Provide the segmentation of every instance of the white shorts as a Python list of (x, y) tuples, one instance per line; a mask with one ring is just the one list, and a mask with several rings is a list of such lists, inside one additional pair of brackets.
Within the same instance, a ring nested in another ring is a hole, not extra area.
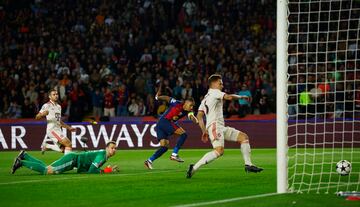
[(224, 147), (224, 140), (229, 141), (237, 142), (238, 139), (237, 139), (240, 132), (240, 131), (236, 129), (231, 127), (227, 127), (220, 125), (216, 124), (216, 122), (215, 122), (211, 124), (207, 130), (208, 130), (209, 137), (213, 146), (213, 148), (220, 147)]
[(65, 138), (67, 137), (63, 136), (63, 135), (62, 131), (58, 130), (53, 130), (49, 132), (48, 131), (47, 135), (55, 144), (58, 143)]
[(115, 108), (104, 108), (104, 116), (115, 117)]

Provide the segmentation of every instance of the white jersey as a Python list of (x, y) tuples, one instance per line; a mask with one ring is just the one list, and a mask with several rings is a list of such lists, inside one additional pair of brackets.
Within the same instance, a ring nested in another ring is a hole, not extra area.
[(43, 105), (40, 111), (41, 113), (47, 110), (49, 111), (48, 115), (46, 116), (47, 122), (47, 132), (48, 134), (52, 132), (50, 131), (61, 131), (61, 123), (60, 125), (61, 117), (61, 107), (59, 104), (49, 101)]
[(206, 117), (206, 126), (207, 130), (208, 128), (212, 123), (216, 122), (217, 125), (224, 126), (223, 107), (223, 97), (226, 94), (218, 89), (212, 89), (210, 88), (201, 103), (199, 107), (199, 111), (203, 111), (205, 113)]

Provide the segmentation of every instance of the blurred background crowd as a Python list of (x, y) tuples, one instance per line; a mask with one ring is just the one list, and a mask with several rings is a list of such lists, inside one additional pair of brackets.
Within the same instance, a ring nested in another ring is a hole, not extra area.
[(276, 34), (275, 21), (276, 1), (266, 0), (231, 0), (227, 1), (215, 0), (120, 0), (116, 1), (104, 0), (20, 0), (16, 1), (4, 0), (0, 4), (0, 118), (33, 118), (42, 104), (48, 101), (47, 91), (51, 88), (58, 88), (63, 115), (70, 121), (81, 121), (84, 117), (93, 116), (98, 119), (103, 116), (158, 116), (166, 110), (166, 104), (153, 100), (161, 82), (162, 94), (171, 96), (179, 100), (192, 96), (198, 105), (207, 91), (207, 78), (214, 73), (222, 74), (225, 92), (251, 96), (249, 100), (226, 102), (224, 109), (224, 115), (244, 117), (248, 114), (266, 114), (275, 112)]

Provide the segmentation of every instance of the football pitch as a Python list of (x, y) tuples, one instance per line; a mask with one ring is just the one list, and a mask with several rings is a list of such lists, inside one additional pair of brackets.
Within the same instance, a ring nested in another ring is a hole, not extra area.
[[(73, 171), (59, 175), (41, 175), (22, 167), (13, 175), (9, 173), (14, 158), (19, 152), (0, 152), (0, 206), (34, 206), (38, 207), (47, 206), (100, 206), (104, 207), (111, 206), (216, 206), (334, 206), (360, 206), (359, 201), (347, 201), (342, 197), (338, 197), (333, 194), (276, 194), (276, 149), (252, 149), (252, 161), (266, 170), (257, 174), (247, 174), (244, 170), (242, 157), (239, 149), (226, 149), (223, 157), (203, 167), (190, 179), (186, 179), (186, 171), (190, 163), (194, 163), (211, 149), (184, 149), (179, 153), (186, 162), (180, 163), (169, 160), (170, 150), (160, 158), (154, 162), (154, 170), (150, 171), (144, 168), (143, 163), (155, 150), (118, 150), (116, 155), (105, 164), (117, 165), (121, 168), (119, 173), (98, 175), (78, 174)], [(30, 151), (29, 153), (49, 164), (61, 156), (59, 152), (48, 152), (43, 155), (38, 151)]]

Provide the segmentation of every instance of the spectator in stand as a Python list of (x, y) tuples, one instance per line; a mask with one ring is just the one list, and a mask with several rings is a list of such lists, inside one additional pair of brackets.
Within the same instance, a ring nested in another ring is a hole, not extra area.
[(313, 113), (312, 105), (313, 101), (313, 100), (311, 96), (310, 92), (308, 92), (308, 88), (312, 87), (309, 85), (310, 86), (306, 86), (304, 91), (302, 91), (299, 95), (299, 118), (303, 119), (307, 117), (311, 117), (311, 114), (307, 114), (309, 113)]
[(265, 89), (261, 89), (261, 90), (260, 94), (256, 98), (257, 107), (259, 110), (260, 114), (267, 114), (269, 109), (269, 105), (268, 101), (269, 99)]
[(30, 98), (26, 98), (25, 97), (24, 104), (21, 108), (21, 117), (24, 118), (31, 118), (35, 117), (36, 113), (34, 104), (30, 102)]
[(345, 101), (345, 118), (353, 118), (354, 115), (352, 111), (353, 111), (354, 107), (354, 100), (355, 100), (354, 96), (355, 92), (354, 89), (355, 89), (353, 84), (352, 83), (348, 83), (346, 84)]
[(115, 117), (115, 111), (114, 96), (113, 92), (108, 87), (105, 89), (104, 102), (104, 116), (109, 117)]
[(84, 98), (85, 94), (81, 88), (79, 86), (77, 82), (75, 82), (72, 84), (72, 88), (69, 94), (70, 104), (70, 108), (69, 121), (80, 122), (82, 121), (82, 117), (84, 112), (84, 106), (85, 108), (84, 102)]
[(144, 101), (141, 99), (139, 99), (138, 104), (138, 112), (139, 110), (138, 116), (145, 116), (146, 114), (146, 106), (144, 105)]
[(8, 109), (5, 113), (5, 114), (7, 118), (11, 118), (14, 119), (22, 117), (21, 116), (21, 112), (22, 114), (20, 106), (18, 105), (16, 101), (12, 101), (11, 100), (10, 105)]
[(360, 109), (360, 83), (358, 82), (356, 87), (355, 94), (355, 117), (358, 118), (360, 117), (360, 111), (359, 113)]
[[(86, 103), (91, 103), (92, 89), (98, 87), (112, 87), (115, 94), (120, 82), (126, 85), (128, 94), (140, 95), (145, 100), (147, 112), (157, 116), (157, 108), (149, 98), (141, 95), (154, 94), (153, 88), (157, 80), (164, 82), (168, 81), (174, 97), (182, 97), (180, 90), (190, 84), (192, 95), (201, 100), (202, 94), (200, 85), (207, 89), (206, 81), (210, 73), (219, 73), (223, 75), (225, 88), (230, 92), (237, 92), (236, 83), (245, 82), (251, 92), (262, 89), (266, 81), (274, 85), (276, 37), (274, 19), (276, 4), (271, 1), (219, 1), (212, 4), (205, 0), (157, 1), (150, 1), (140, 4), (135, 1), (102, 1), (95, 5), (83, 0), (78, 0), (75, 4), (65, 4), (60, 0), (52, 0), (34, 4), (30, 2), (15, 7), (16, 1), (5, 1), (2, 6), (6, 12), (0, 22), (0, 37), (4, 37), (0, 46), (0, 94), (8, 98), (2, 98), (4, 112), (10, 107), (10, 89), (16, 89), (16, 94), (20, 94), (23, 85), (25, 94), (35, 106), (44, 104), (44, 86), (51, 88), (57, 85), (61, 101), (67, 96), (71, 100), (72, 83), (77, 82), (85, 97), (79, 100), (84, 102), (84, 113), (76, 114), (71, 119), (81, 120), (83, 115), (91, 113), (91, 108)], [(57, 23), (60, 18), (63, 24)], [(18, 103), (24, 106), (24, 101)], [(30, 12), (24, 13), (24, 9)], [(40, 23), (46, 20), (46, 24)]]
[(125, 84), (121, 84), (116, 92), (117, 110), (117, 116), (127, 116), (128, 114), (127, 106), (128, 100), (128, 92), (127, 92)]
[(131, 116), (139, 116), (139, 106), (135, 98), (132, 98), (130, 104), (128, 108), (129, 114)]
[(185, 88), (183, 88), (181, 93), (182, 95), (182, 99), (185, 100), (188, 98), (192, 97), (192, 90), (191, 85), (190, 83), (186, 83), (185, 86)]
[(176, 84), (174, 88), (172, 89), (173, 93), (173, 95), (172, 95), (175, 99), (180, 100), (182, 96), (181, 94), (183, 89), (183, 87), (181, 85), (179, 80), (176, 80)]
[(240, 96), (246, 96), (250, 98), (246, 99), (240, 99), (238, 100), (239, 104), (239, 117), (244, 117), (251, 112), (251, 108), (250, 108), (252, 101), (252, 96), (251, 92), (247, 89), (247, 85), (246, 84), (242, 84), (241, 90), (236, 94)]
[(95, 88), (93, 91), (92, 96), (93, 115), (94, 116), (96, 121), (99, 121), (101, 116), (102, 116), (102, 112), (103, 106), (104, 97), (102, 92), (99, 88)]
[(336, 84), (335, 101), (335, 118), (339, 118), (343, 116), (345, 107), (345, 94), (344, 87), (343, 83), (338, 83)]

